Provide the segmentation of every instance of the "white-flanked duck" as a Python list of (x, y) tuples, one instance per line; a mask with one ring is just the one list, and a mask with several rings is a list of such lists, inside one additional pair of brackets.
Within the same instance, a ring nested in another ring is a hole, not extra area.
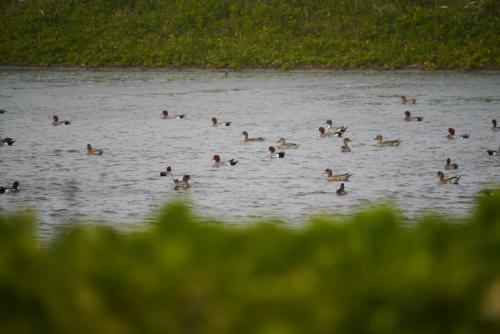
[(57, 115), (53, 115), (52, 118), (52, 125), (56, 126), (63, 125), (67, 125), (71, 124), (71, 121), (66, 120), (62, 121), (60, 121), (58, 116)]
[(442, 184), (458, 184), (459, 180), (462, 177), (460, 176), (454, 176), (446, 178), (445, 177), (444, 173), (442, 171), (438, 171), (437, 173), (438, 179), (437, 178), (437, 183)]
[(299, 144), (291, 143), (287, 143), (285, 138), (283, 137), (282, 137), (276, 142), (280, 145), (277, 146), (278, 149), (295, 149), (299, 147), (300, 146)]
[(243, 131), (242, 134), (244, 137), (244, 142), (260, 142), (264, 141), (265, 138), (263, 137), (257, 137), (249, 138), (248, 132), (247, 131)]
[(336, 136), (341, 137), (343, 134), (347, 129), (348, 128), (343, 126), (339, 127), (335, 127), (332, 120), (327, 120), (325, 123), (327, 124), (326, 131), (334, 133)]
[(160, 174), (160, 176), (172, 176), (173, 174), (172, 175), (172, 170), (171, 166), (167, 166), (165, 171), (161, 171)]
[(230, 126), (232, 122), (218, 122), (217, 118), (216, 117), (212, 117), (212, 126), (216, 127), (221, 126)]
[(496, 125), (498, 124), (497, 123), (496, 119), (492, 119), (492, 130), (495, 131), (500, 131), (500, 127)]
[(274, 146), (269, 146), (268, 150), (270, 153), (270, 158), (284, 158), (285, 154), (285, 152), (276, 152), (276, 150)]
[(7, 137), (1, 138), (0, 136), (0, 146), (6, 145), (10, 146), (16, 141), (11, 138)]
[(451, 170), (458, 169), (458, 165), (455, 163), (451, 163), (451, 159), (449, 157), (446, 161), (446, 165), (444, 167), (445, 170)]
[(87, 154), (90, 155), (102, 155), (103, 153), (103, 149), (100, 149), (92, 148), (90, 144), (87, 144)]
[(12, 187), (0, 187), (0, 194), (9, 193), (14, 193), (19, 192), (18, 186), (19, 188), (19, 183), (18, 181), (14, 181), (12, 185)]
[(401, 103), (404, 104), (414, 104), (416, 103), (416, 99), (414, 98), (407, 98), (406, 96), (402, 96), (400, 97), (401, 99)]
[(349, 145), (348, 146), (348, 142), (349, 142), (353, 141), (348, 138), (344, 138), (341, 145), (341, 152), (351, 152), (351, 149)]
[(466, 139), (470, 137), (468, 134), (456, 135), (455, 133), (455, 129), (453, 128), (449, 128), (447, 138), (449, 139), (453, 139), (462, 138)]
[(379, 147), (395, 146), (399, 146), (402, 141), (403, 140), (396, 139), (398, 140), (389, 140), (383, 141), (383, 139), (382, 135), (377, 135), (375, 139), (377, 141), (376, 145)]
[(338, 137), (342, 137), (343, 132), (338, 132), (328, 131), (323, 127), (319, 127), (320, 136), (321, 138), (326, 137), (331, 137), (333, 136)]
[(188, 189), (190, 186), (189, 179), (190, 181), (190, 176), (188, 175), (184, 175), (182, 179), (183, 180), (175, 179), (172, 181), (176, 184), (175, 185), (174, 189), (176, 190), (181, 188), (186, 189)]
[(410, 111), (408, 110), (404, 112), (405, 117), (405, 121), (422, 121), (423, 119), (423, 117), (419, 116), (412, 116)]
[(337, 189), (336, 194), (340, 196), (343, 196), (348, 194), (345, 190), (344, 182), (343, 184), (342, 182), (339, 189)]
[(496, 156), (500, 155), (500, 145), (498, 150), (487, 150), (487, 153), (491, 156)]
[(221, 160), (220, 156), (216, 154), (213, 157), (214, 162), (213, 167), (229, 166), (233, 166), (237, 164), (238, 161), (234, 159), (231, 159), (227, 161), (221, 161)]
[(162, 111), (163, 119), (181, 119), (185, 117), (185, 114), (183, 114), (169, 115), (169, 112), (166, 110), (164, 110)]
[(333, 170), (329, 168), (327, 168), (325, 169), (325, 173), (327, 176), (327, 180), (330, 181), (348, 181), (352, 174), (348, 173), (340, 174), (333, 175)]

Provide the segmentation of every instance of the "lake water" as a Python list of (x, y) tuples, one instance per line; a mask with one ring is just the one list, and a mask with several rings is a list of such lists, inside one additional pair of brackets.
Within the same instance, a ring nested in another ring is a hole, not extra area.
[[(496, 186), (500, 180), (500, 158), (488, 156), (484, 150), (499, 148), (500, 132), (491, 131), (491, 118), (500, 119), (500, 72), (400, 72), (250, 71), (223, 73), (207, 71), (69, 70), (2, 68), (0, 72), (0, 108), (8, 111), (0, 116), (0, 136), (15, 138), (15, 145), (0, 147), (1, 185), (6, 186), (19, 179), (21, 193), (0, 195), (0, 206), (3, 210), (36, 209), (40, 218), (40, 235), (50, 235), (73, 218), (103, 220), (119, 229), (140, 226), (164, 204), (178, 198), (187, 198), (198, 215), (223, 219), (231, 223), (243, 223), (256, 218), (278, 217), (290, 219), (290, 224), (300, 224), (304, 218), (316, 213), (343, 214), (379, 200), (392, 200), (410, 218), (428, 210), (463, 216), (470, 212), (478, 189)], [(348, 127), (346, 134), (351, 140), (352, 153), (340, 153), (340, 138), (320, 138), (318, 128), (328, 119)], [(459, 170), (445, 174), (462, 176), (459, 185), (440, 186), (436, 182), (436, 172), (442, 169), (448, 156), (459, 165)], [(301, 145), (297, 150), (289, 150), (284, 159), (269, 159), (267, 148), (281, 136)], [(324, 168), (331, 168), (340, 173), (349, 172), (354, 174), (346, 184), (347, 196), (336, 196), (340, 182), (326, 182)], [(190, 174), (193, 188), (176, 192), (171, 177), (160, 177), (159, 172), (171, 165), (175, 175)], [(374, 139), (378, 133), (389, 139), (403, 139), (400, 147), (377, 148)], [(235, 167), (213, 168), (212, 155), (217, 153), (224, 159), (236, 158), (239, 162)], [(445, 137), (449, 127), (471, 135), (470, 139), (450, 140)], [(241, 133), (245, 129), (252, 136), (265, 136), (265, 143), (244, 144)], [(425, 118), (423, 122), (404, 122), (403, 112), (407, 109)], [(72, 125), (54, 127), (51, 123), (52, 114), (72, 121)], [(184, 119), (161, 119), (163, 109), (187, 115)], [(85, 149), (87, 143), (104, 150), (103, 156), (87, 156)], [(213, 128), (210, 119), (214, 116), (219, 119), (233, 122), (230, 127)], [(400, 94), (417, 98), (417, 105), (405, 106), (400, 103)]]

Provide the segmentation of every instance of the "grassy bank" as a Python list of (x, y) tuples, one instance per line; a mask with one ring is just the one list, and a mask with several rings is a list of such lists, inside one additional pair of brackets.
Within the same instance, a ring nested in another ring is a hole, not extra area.
[(139, 231), (120, 232), (106, 227), (71, 227), (42, 245), (36, 236), (33, 216), (0, 214), (0, 333), (277, 333), (499, 333), (500, 326), (500, 194), (482, 198), (472, 217), (458, 221), (437, 216), (424, 218), (410, 225), (392, 210), (385, 208), (371, 209), (337, 221), (327, 217), (313, 219), (307, 227), (293, 231), (269, 223), (240, 228), (232, 228), (213, 222), (195, 220), (183, 205), (172, 205), (164, 209), (151, 226)]
[(281, 68), (311, 67), (342, 68), (376, 67), (391, 68), (413, 67), (466, 69), (496, 67), (500, 66), (500, 2), (496, 0), (452, 0), (446, 1), (424, 0), (420, 1), (398, 0), (206, 0), (199, 1), (125, 0), (90, 0), (86, 1), (64, 0), (2, 0), (0, 4), (0, 64), (54, 65), (175, 67), (184, 66), (243, 68), (248, 67)]

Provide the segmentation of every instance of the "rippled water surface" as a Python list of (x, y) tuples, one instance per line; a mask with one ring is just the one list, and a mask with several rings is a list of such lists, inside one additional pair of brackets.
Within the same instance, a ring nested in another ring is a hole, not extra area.
[[(369, 202), (392, 199), (409, 217), (428, 209), (459, 215), (468, 214), (478, 189), (492, 186), (500, 180), (500, 158), (487, 156), (485, 150), (499, 147), (500, 133), (491, 130), (491, 118), (500, 119), (500, 76), (498, 72), (472, 73), (446, 72), (327, 72), (315, 71), (293, 72), (232, 72), (227, 74), (204, 71), (183, 72), (118, 70), (113, 71), (2, 69), (0, 73), (0, 108), (8, 111), (0, 116), (0, 136), (15, 138), (15, 145), (0, 147), (1, 185), (10, 185), (15, 179), (20, 181), (21, 193), (0, 195), (0, 209), (35, 208), (40, 216), (40, 233), (49, 235), (72, 218), (103, 219), (120, 228), (139, 226), (162, 205), (178, 197), (188, 198), (198, 214), (239, 223), (258, 217), (291, 218), (291, 222), (298, 222), (313, 213), (346, 213)], [(319, 138), (318, 127), (331, 118), (336, 124), (348, 126), (347, 136), (352, 139), (352, 153), (340, 153), (340, 138)], [(436, 171), (442, 170), (447, 156), (460, 165), (458, 171), (445, 174), (462, 175), (460, 185), (440, 186), (435, 183)], [(323, 173), (326, 167), (354, 174), (346, 186), (349, 196), (337, 197), (338, 182), (327, 182)], [(301, 145), (297, 150), (288, 151), (285, 159), (270, 159), (266, 149), (281, 136)], [(171, 165), (175, 175), (190, 174), (193, 188), (175, 192), (171, 178), (158, 176), (167, 165)], [(401, 147), (377, 148), (373, 139), (378, 133), (389, 139), (403, 139)], [(223, 159), (236, 158), (239, 162), (235, 167), (213, 168), (211, 157), (218, 152)], [(445, 138), (448, 126), (471, 135), (470, 139), (453, 141)], [(247, 130), (251, 136), (265, 136), (265, 143), (243, 144), (242, 130)], [(161, 120), (162, 109), (187, 114), (184, 119)], [(424, 118), (424, 122), (404, 122), (402, 113), (408, 109)], [(54, 113), (73, 122), (70, 126), (51, 126), (51, 117)], [(87, 143), (105, 150), (104, 156), (87, 156), (84, 150)], [(230, 127), (214, 128), (209, 121), (213, 117), (233, 122)], [(411, 106), (400, 105), (399, 95), (417, 98), (418, 104)]]

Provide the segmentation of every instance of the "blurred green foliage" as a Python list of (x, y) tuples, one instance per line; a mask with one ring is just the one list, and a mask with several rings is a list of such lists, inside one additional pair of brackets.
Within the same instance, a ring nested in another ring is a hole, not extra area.
[(253, 67), (274, 68), (355, 68), (372, 67), (392, 69), (405, 67), (470, 69), (498, 67), (500, 63), (500, 1), (496, 0), (419, 0), (152, 0), (0, 0), (0, 63), (6, 64), (108, 66), (178, 67), (231, 68)]
[(440, 216), (426, 216), (411, 224), (389, 207), (372, 208), (349, 217), (335, 218), (329, 216), (315, 217), (302, 229), (287, 229), (284, 224), (260, 223), (240, 228), (193, 217), (183, 204), (172, 204), (163, 209), (154, 222), (142, 229), (126, 232), (103, 226), (75, 225), (65, 229), (49, 240), (41, 241), (37, 236), (34, 215), (0, 213), (0, 333), (261, 333), (265, 334), (328, 333), (500, 333), (500, 192), (480, 199), (475, 213), (461, 221)]

